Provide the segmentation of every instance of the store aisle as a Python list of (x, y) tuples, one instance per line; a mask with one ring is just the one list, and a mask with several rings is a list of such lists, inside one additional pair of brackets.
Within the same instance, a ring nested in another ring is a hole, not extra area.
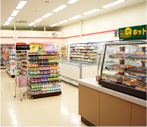
[(62, 89), (62, 94), (59, 96), (50, 97), (30, 100), (28, 97), (24, 97), (22, 102), (19, 99), (19, 94), (18, 90), (17, 98), (14, 98), (15, 78), (10, 78), (10, 77), (6, 72), (5, 70), (1, 70), (1, 126), (85, 126), (85, 124), (81, 122), (80, 117), (78, 114), (78, 90), (76, 87), (69, 85), (65, 83), (61, 83)]

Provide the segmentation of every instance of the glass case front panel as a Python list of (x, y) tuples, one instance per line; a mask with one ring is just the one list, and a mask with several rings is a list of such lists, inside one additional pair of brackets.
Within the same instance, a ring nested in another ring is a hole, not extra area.
[(140, 91), (146, 92), (146, 90), (147, 84), (146, 86), (147, 78), (146, 70), (147, 62), (147, 57), (146, 59), (147, 52), (146, 47), (147, 49), (147, 44), (145, 43), (124, 43), (120, 44), (110, 44), (106, 45), (105, 57), (104, 60), (101, 78), (102, 81), (104, 81), (117, 84), (120, 85), (124, 85)]

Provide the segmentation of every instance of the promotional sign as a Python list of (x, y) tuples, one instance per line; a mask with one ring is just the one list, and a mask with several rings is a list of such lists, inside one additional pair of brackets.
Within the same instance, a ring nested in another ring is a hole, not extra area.
[(147, 35), (147, 25), (142, 25), (138, 26), (128, 27), (123, 28), (119, 28), (119, 39), (146, 39)]
[(30, 43), (30, 52), (42, 52), (42, 44), (38, 43)]
[(43, 46), (43, 52), (54, 52), (54, 45), (52, 44), (45, 44), (41, 45)]

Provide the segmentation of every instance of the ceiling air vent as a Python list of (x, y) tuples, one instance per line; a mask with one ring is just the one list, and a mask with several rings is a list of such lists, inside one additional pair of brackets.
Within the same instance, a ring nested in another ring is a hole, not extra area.
[(50, 3), (50, 1), (46, 0), (45, 3)]
[(27, 21), (16, 21), (16, 23), (27, 23)]

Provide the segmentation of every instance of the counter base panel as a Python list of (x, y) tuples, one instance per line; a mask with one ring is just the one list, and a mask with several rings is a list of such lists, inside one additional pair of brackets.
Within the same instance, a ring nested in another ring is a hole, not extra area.
[(82, 117), (81, 116), (81, 121), (87, 125), (88, 126), (96, 126), (84, 118)]
[(76, 85), (67, 81), (61, 79), (61, 81), (63, 81), (64, 82), (72, 85), (78, 87), (78, 85)]
[(62, 75), (61, 76), (61, 80), (72, 85), (77, 86), (78, 86), (78, 84), (75, 80)]
[(118, 85), (114, 83), (109, 83), (101, 80), (100, 79), (99, 84), (107, 88), (121, 92), (127, 94), (140, 98), (146, 100), (146, 92), (144, 92), (131, 88), (129, 89), (127, 86), (123, 85)]
[(85, 86), (80, 83), (78, 89), (79, 87), (79, 114), (81, 117), (81, 121), (85, 123), (86, 125), (91, 126), (90, 123), (96, 126), (145, 126), (147, 125), (146, 121), (147, 115), (146, 116), (147, 110), (147, 108), (143, 106), (138, 105), (126, 100), (118, 98), (117, 96), (113, 96), (95, 89)]

